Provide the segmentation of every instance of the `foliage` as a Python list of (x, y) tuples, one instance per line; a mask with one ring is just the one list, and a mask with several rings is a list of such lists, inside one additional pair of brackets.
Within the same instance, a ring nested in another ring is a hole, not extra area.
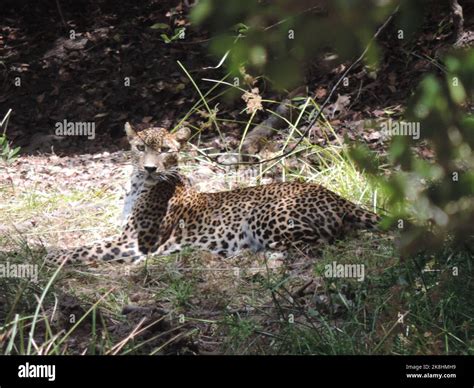
[[(182, 39), (185, 35), (185, 30), (187, 30), (183, 27), (179, 27), (181, 28), (175, 28), (171, 34), (172, 35), (168, 35), (165, 31), (160, 36), (163, 40), (164, 43), (171, 43), (179, 39)], [(168, 24), (162, 23), (154, 23), (150, 28), (154, 30), (170, 30), (170, 26)]]
[[(388, 224), (397, 224), (402, 231), (401, 247), (408, 253), (427, 248), (438, 248), (450, 233), (454, 235), (456, 243), (469, 241), (474, 234), (474, 169), (474, 120), (467, 112), (473, 96), (474, 51), (467, 51), (449, 53), (444, 59), (445, 73), (444, 80), (433, 74), (426, 75), (408, 104), (402, 119), (420, 127), (421, 137), (416, 139), (411, 136), (392, 136), (388, 161), (398, 172), (379, 179), (390, 199)], [(303, 75), (303, 68), (309, 59), (321, 58), (324, 53), (336, 53), (341, 61), (361, 53), (373, 36), (378, 26), (399, 6), (389, 33), (395, 36), (400, 30), (405, 35), (402, 44), (406, 47), (413, 44), (412, 38), (423, 27), (424, 19), (430, 8), (437, 7), (449, 15), (448, 5), (435, 0), (401, 1), (340, 0), (335, 2), (319, 1), (306, 1), (297, 5), (290, 1), (266, 2), (248, 2), (230, 1), (223, 4), (215, 0), (203, 0), (193, 11), (193, 21), (207, 25), (214, 35), (211, 50), (220, 56), (229, 51), (227, 60), (230, 70), (237, 73), (245, 67), (245, 72), (258, 71), (282, 88), (294, 85)], [(368, 173), (379, 172), (377, 158), (361, 146), (352, 148), (351, 157)], [(427, 143), (434, 149), (435, 161), (422, 160), (411, 149)], [(379, 46), (372, 44), (365, 58), (367, 64), (376, 65), (382, 53)], [(235, 25), (234, 31), (227, 30), (229, 25)]]
[[(236, 0), (223, 2), (216, 0), (201, 0), (192, 12), (192, 20), (198, 24), (202, 24), (210, 30), (213, 37), (210, 50), (221, 59), (229, 51), (227, 62), (230, 70), (237, 76), (245, 67), (245, 72), (260, 73), (271, 80), (275, 86), (282, 88), (291, 87), (301, 81), (306, 63), (311, 60), (320, 61), (325, 54), (337, 54), (339, 62), (354, 57), (362, 52), (380, 24), (400, 5), (397, 21), (397, 25), (404, 30), (407, 38), (420, 28), (420, 21), (427, 9), (425, 0), (411, 1), (342, 0), (336, 1), (308, 0), (301, 2), (293, 2), (286, 0), (275, 2), (243, 2)], [(368, 64), (376, 64), (381, 53), (374, 43), (365, 57)]]
[(12, 163), (17, 157), (21, 147), (17, 147), (13, 148), (11, 147), (7, 138), (5, 134), (1, 134), (3, 135), (0, 135), (0, 159), (6, 162), (7, 163)]
[(3, 132), (0, 136), (0, 160), (2, 160), (8, 164), (12, 163), (17, 157), (21, 147), (12, 148), (6, 136), (6, 132), (8, 125), (9, 118), (12, 110), (10, 109), (1, 121), (0, 124), (0, 129), (3, 128)]
[[(391, 222), (403, 230), (401, 244), (401, 248), (407, 252), (414, 252), (420, 249), (438, 249), (451, 233), (455, 238), (454, 244), (466, 244), (472, 249), (474, 230), (474, 135), (474, 119), (466, 109), (472, 102), (474, 86), (474, 50), (451, 52), (444, 60), (447, 71), (443, 78), (430, 74), (423, 79), (409, 104), (404, 116), (405, 122), (418, 126), (420, 130), (419, 140), (406, 135), (393, 136), (389, 152), (390, 162), (397, 171), (386, 182), (382, 182), (390, 199), (392, 213)], [(427, 142), (434, 150), (436, 160), (428, 161), (419, 158), (411, 151), (422, 141)], [(369, 154), (358, 147), (351, 153), (363, 168)]]

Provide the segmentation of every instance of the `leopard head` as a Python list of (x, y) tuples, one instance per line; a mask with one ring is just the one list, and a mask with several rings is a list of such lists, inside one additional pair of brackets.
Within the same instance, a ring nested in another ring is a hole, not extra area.
[(177, 167), (178, 163), (178, 152), (190, 137), (191, 133), (189, 129), (185, 127), (171, 133), (165, 128), (153, 127), (140, 131), (135, 131), (128, 122), (125, 125), (125, 131), (131, 147), (133, 164), (139, 169), (151, 174), (162, 173)]

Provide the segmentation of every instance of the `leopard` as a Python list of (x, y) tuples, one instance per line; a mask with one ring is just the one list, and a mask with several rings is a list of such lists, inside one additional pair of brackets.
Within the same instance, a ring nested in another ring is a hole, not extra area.
[(151, 127), (141, 130), (134, 128), (127, 122), (125, 126), (126, 136), (130, 144), (133, 169), (130, 189), (125, 196), (122, 217), (124, 221), (121, 233), (114, 238), (71, 249), (63, 249), (46, 254), (46, 262), (56, 264), (111, 262), (137, 264), (151, 255), (163, 256), (179, 252), (186, 248), (201, 250), (226, 258), (246, 250), (253, 252), (270, 251), (285, 251), (299, 244), (319, 246), (332, 243), (355, 230), (377, 230), (381, 219), (379, 215), (348, 200), (319, 184), (296, 181), (278, 182), (215, 192), (199, 192), (180, 171), (179, 155), (191, 136), (190, 128), (184, 127), (172, 132), (162, 127)]

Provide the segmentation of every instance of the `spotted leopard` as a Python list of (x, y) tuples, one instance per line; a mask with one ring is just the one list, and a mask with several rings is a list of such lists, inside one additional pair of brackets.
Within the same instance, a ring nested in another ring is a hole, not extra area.
[(188, 246), (218, 254), (225, 257), (246, 249), (253, 251), (268, 250), (286, 250), (293, 244), (307, 243), (312, 244), (329, 243), (355, 229), (372, 229), (379, 223), (379, 216), (356, 205), (320, 185), (297, 182), (276, 183), (213, 193), (202, 193), (194, 189), (178, 171), (178, 153), (189, 137), (191, 132), (184, 127), (173, 134), (162, 128), (151, 128), (137, 132), (127, 123), (124, 128), (131, 146), (134, 167), (131, 189), (126, 195), (123, 217), (126, 221), (121, 234), (113, 239), (78, 248), (49, 253), (46, 261), (57, 263), (65, 262), (92, 262), (97, 261), (138, 262), (149, 254), (164, 255), (177, 252)]

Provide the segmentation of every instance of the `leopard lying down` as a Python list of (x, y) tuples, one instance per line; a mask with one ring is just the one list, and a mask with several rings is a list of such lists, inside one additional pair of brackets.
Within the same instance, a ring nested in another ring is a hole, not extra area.
[(327, 189), (318, 185), (295, 182), (277, 183), (214, 193), (200, 193), (193, 189), (184, 177), (178, 173), (178, 152), (189, 136), (189, 130), (184, 128), (173, 134), (162, 128), (150, 128), (136, 133), (127, 122), (125, 129), (131, 146), (134, 169), (131, 189), (126, 196), (123, 217), (126, 221), (121, 234), (115, 239), (69, 250), (49, 253), (46, 258), (49, 263), (98, 261), (137, 262), (150, 254), (163, 255), (177, 252), (187, 246), (216, 253), (225, 257), (246, 249), (257, 251), (266, 249), (285, 250), (293, 244), (306, 243), (314, 244), (329, 243), (352, 230), (376, 228), (380, 216), (361, 208)]

